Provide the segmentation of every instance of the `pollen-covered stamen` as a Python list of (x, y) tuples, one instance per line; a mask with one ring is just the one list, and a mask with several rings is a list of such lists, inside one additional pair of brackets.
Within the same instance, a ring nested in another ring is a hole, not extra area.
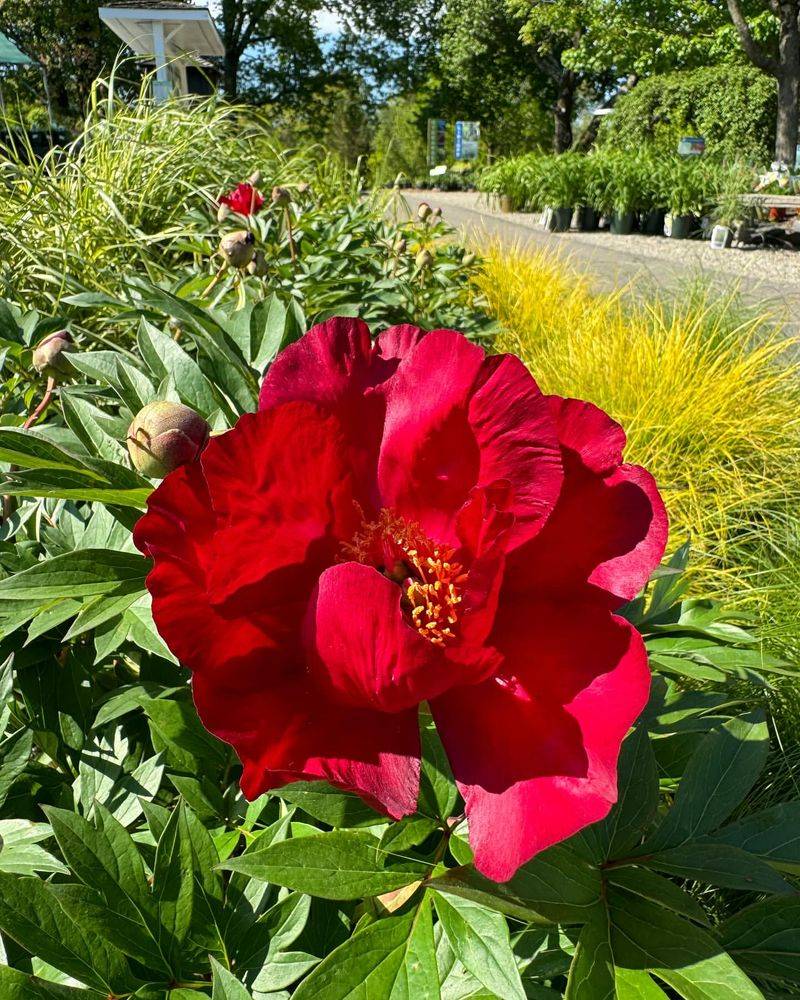
[(402, 607), (408, 612), (410, 621), (424, 638), (436, 645), (442, 646), (456, 638), (463, 587), (468, 575), (461, 564), (453, 559), (455, 550), (437, 543), (428, 538), (417, 523), (410, 522), (384, 508), (375, 521), (363, 524), (351, 543), (343, 546), (344, 555), (349, 559), (375, 566), (390, 579), (401, 584), (403, 593)]

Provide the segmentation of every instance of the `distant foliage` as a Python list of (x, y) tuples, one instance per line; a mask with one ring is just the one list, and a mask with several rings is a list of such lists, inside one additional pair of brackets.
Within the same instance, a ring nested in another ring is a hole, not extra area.
[(777, 106), (777, 94), (774, 80), (752, 67), (726, 65), (653, 76), (645, 80), (617, 102), (614, 111), (601, 126), (600, 142), (628, 150), (637, 149), (642, 143), (653, 142), (666, 151), (673, 151), (682, 136), (696, 134), (706, 136), (709, 152), (768, 163), (771, 159)]

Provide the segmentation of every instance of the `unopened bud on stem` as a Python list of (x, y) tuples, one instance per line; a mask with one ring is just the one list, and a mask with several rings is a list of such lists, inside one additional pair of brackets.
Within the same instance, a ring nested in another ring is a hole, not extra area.
[(64, 330), (49, 335), (39, 342), (33, 351), (32, 360), (33, 367), (38, 373), (57, 380), (61, 377), (71, 374), (72, 370), (66, 355), (75, 350), (74, 341), (68, 331)]
[(252, 232), (245, 230), (241, 230), (225, 235), (220, 242), (219, 251), (227, 263), (234, 268), (243, 269), (252, 261), (255, 255), (255, 238)]
[(207, 443), (210, 429), (206, 421), (192, 409), (182, 404), (169, 401), (158, 401), (147, 404), (136, 416), (128, 429), (127, 444), (132, 463), (136, 470), (150, 478), (163, 478), (176, 469), (196, 459)]

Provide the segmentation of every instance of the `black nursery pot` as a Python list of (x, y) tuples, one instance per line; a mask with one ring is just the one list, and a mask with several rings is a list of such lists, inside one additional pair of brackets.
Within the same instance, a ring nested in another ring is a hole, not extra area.
[(668, 217), (665, 222), (665, 234), (674, 239), (686, 239), (692, 236), (697, 228), (697, 220), (695, 216), (691, 214), (685, 215), (673, 215)]
[(614, 212), (611, 218), (610, 230), (613, 235), (630, 235), (633, 231), (635, 223), (635, 212)]
[(557, 207), (552, 209), (550, 231), (563, 233), (570, 230), (573, 212), (572, 207)]
[(641, 215), (640, 224), (642, 233), (646, 235), (659, 236), (664, 236), (664, 224), (666, 212), (662, 209), (654, 209)]
[(592, 206), (580, 206), (575, 214), (577, 228), (581, 231), (586, 232), (592, 232), (597, 231), (599, 224), (599, 219), (598, 214)]

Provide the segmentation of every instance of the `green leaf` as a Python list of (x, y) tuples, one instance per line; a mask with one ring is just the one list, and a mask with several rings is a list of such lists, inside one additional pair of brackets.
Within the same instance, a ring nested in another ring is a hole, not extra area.
[(655, 833), (641, 850), (648, 854), (687, 842), (715, 829), (726, 819), (749, 792), (764, 767), (769, 749), (769, 738), (767, 726), (762, 713), (755, 713), (749, 716), (733, 719), (709, 733), (702, 741), (688, 764), (673, 806)]
[(195, 857), (185, 815), (185, 805), (181, 802), (171, 815), (158, 843), (153, 870), (153, 893), (158, 915), (161, 950), (170, 955), (171, 966), (179, 969), (183, 951), (183, 945), (191, 928), (195, 897), (194, 884), (194, 871)]
[(616, 1000), (667, 1000), (666, 994), (653, 980), (647, 972), (641, 970), (616, 968), (615, 972)]
[(0, 747), (2, 754), (0, 761), (0, 806), (4, 803), (15, 782), (25, 771), (31, 755), (33, 746), (33, 732), (29, 729), (21, 729), (3, 743)]
[(94, 991), (61, 986), (32, 978), (23, 973), (4, 965), (0, 965), (0, 996), (5, 1000), (101, 1000), (102, 994)]
[(407, 914), (383, 919), (366, 926), (328, 955), (316, 969), (303, 981), (294, 994), (294, 1000), (417, 1000), (438, 1000), (440, 992), (429, 900), (423, 899), (419, 907)]
[(570, 967), (565, 1000), (616, 1000), (614, 964), (610, 940), (610, 932), (607, 915), (604, 907), (597, 907), (596, 911), (582, 929), (576, 946), (574, 958)]
[(695, 898), (672, 881), (641, 867), (622, 867), (607, 870), (605, 874), (609, 884), (622, 888), (659, 906), (663, 906), (677, 914), (687, 917), (703, 925), (708, 924), (708, 919), (702, 907)]
[(150, 369), (158, 379), (170, 378), (176, 387), (181, 402), (193, 408), (206, 417), (219, 407), (218, 401), (209, 382), (195, 361), (181, 348), (177, 342), (143, 319), (138, 332), (137, 343), (143, 358)]
[(44, 600), (61, 597), (81, 597), (113, 593), (129, 593), (143, 589), (149, 564), (141, 555), (107, 549), (86, 549), (67, 553), (38, 563), (32, 567), (0, 581), (0, 598), (11, 598), (15, 600)]
[(76, 393), (69, 391), (61, 391), (61, 401), (66, 423), (90, 454), (112, 462), (126, 462), (127, 450), (103, 428), (101, 421), (106, 415)]
[(125, 983), (104, 979), (101, 971), (94, 971), (103, 947), (89, 928), (80, 926), (70, 919), (49, 887), (38, 878), (20, 877), (0, 872), (0, 929), (24, 948), (68, 975), (97, 989), (109, 993), (124, 992)]
[(691, 879), (719, 887), (777, 894), (793, 892), (792, 887), (781, 878), (768, 864), (738, 848), (725, 844), (690, 842), (679, 847), (650, 856), (643, 862), (647, 867), (686, 879)]
[(52, 828), (47, 824), (35, 823), (22, 819), (0, 819), (0, 871), (23, 875), (33, 875), (38, 872), (67, 874), (67, 870), (64, 865), (39, 845), (39, 841), (52, 838)]
[(619, 765), (618, 790), (618, 800), (607, 818), (584, 831), (587, 841), (591, 838), (596, 846), (595, 857), (600, 861), (622, 857), (637, 845), (649, 828), (656, 814), (659, 800), (658, 773), (649, 735), (644, 726), (639, 726), (624, 740)]
[(469, 900), (436, 892), (433, 897), (437, 914), (453, 951), (468, 971), (483, 985), (503, 1000), (524, 1000), (525, 994), (510, 943), (507, 922), (503, 916)]
[(800, 897), (787, 899), (777, 898), (757, 903), (733, 915), (720, 926), (719, 933), (722, 944), (738, 963), (754, 975), (770, 978), (784, 978), (800, 984)]
[(34, 429), (29, 430), (1, 427), (0, 432), (0, 461), (30, 469), (75, 470), (85, 470), (84, 462), (82, 458), (62, 448), (39, 432)]
[(379, 895), (398, 889), (424, 877), (428, 869), (421, 865), (387, 866), (377, 839), (369, 833), (356, 831), (334, 831), (280, 842), (226, 861), (222, 868), (327, 899), (347, 900)]
[(421, 719), (421, 734), (422, 758), (420, 784), (419, 811), (429, 816), (444, 821), (451, 815), (457, 800), (457, 789), (450, 765), (440, 739), (431, 719), (423, 715)]
[(800, 874), (800, 800), (776, 805), (770, 808), (746, 817), (710, 835), (708, 839), (716, 843), (732, 845), (768, 861), (780, 869)]
[(63, 856), (75, 876), (88, 886), (98, 891), (107, 905), (141, 924), (146, 930), (148, 918), (156, 911), (149, 891), (143, 861), (130, 834), (100, 803), (95, 803), (96, 826), (74, 812), (54, 807), (44, 807)]
[(601, 892), (601, 882), (599, 870), (564, 845), (558, 845), (542, 852), (520, 868), (511, 880), (506, 884), (506, 888), (538, 912), (556, 922), (574, 923), (583, 921), (600, 898)]
[(192, 703), (163, 698), (149, 700), (142, 705), (150, 721), (154, 746), (159, 750), (165, 749), (173, 762), (188, 772), (195, 771), (198, 760), (224, 766), (228, 758), (228, 748), (203, 728)]
[(716, 940), (695, 924), (690, 924), (665, 909), (654, 907), (644, 900), (610, 886), (608, 896), (611, 913), (611, 942), (616, 964), (624, 968), (649, 969), (687, 1000), (763, 1000), (761, 993)]
[(379, 821), (381, 817), (357, 795), (339, 791), (323, 780), (311, 782), (296, 782), (273, 792), (282, 799), (296, 805), (314, 818), (333, 827), (345, 827), (350, 828), (363, 825), (371, 825)]
[(211, 964), (213, 989), (212, 994), (212, 1000), (252, 1000), (250, 993), (235, 977), (211, 956), (210, 960)]

